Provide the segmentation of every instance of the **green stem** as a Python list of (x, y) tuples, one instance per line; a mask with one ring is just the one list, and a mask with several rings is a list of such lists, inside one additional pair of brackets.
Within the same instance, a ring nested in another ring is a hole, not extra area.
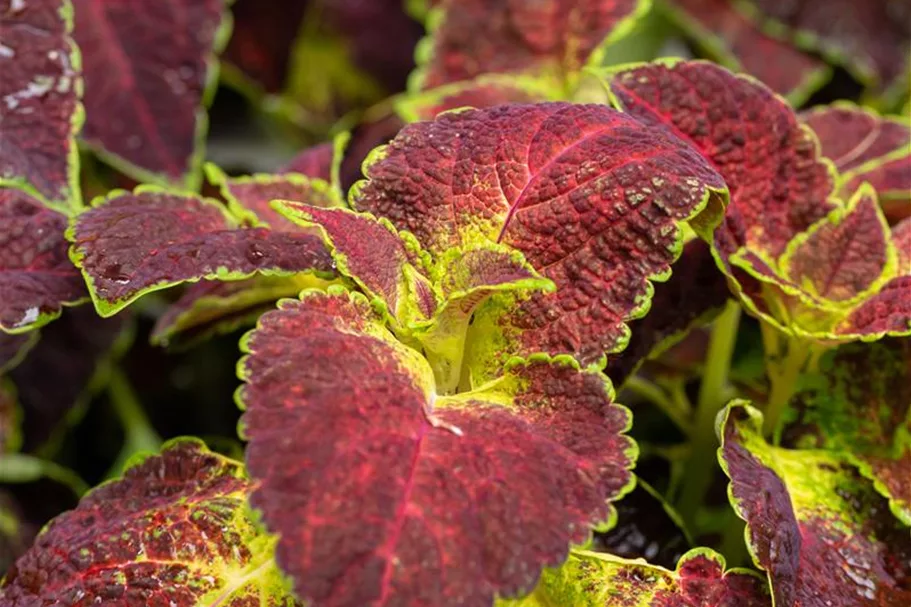
[(812, 345), (807, 341), (784, 334), (766, 323), (761, 323), (766, 360), (766, 369), (770, 384), (770, 391), (764, 412), (763, 432), (767, 436), (771, 436), (775, 433), (787, 404), (793, 395), (798, 381), (813, 353)]
[(730, 299), (720, 316), (716, 319), (708, 349), (705, 372), (700, 388), (695, 421), (691, 438), (692, 450), (684, 471), (681, 494), (677, 506), (678, 511), (686, 523), (691, 526), (709, 487), (716, 468), (716, 453), (718, 442), (715, 432), (715, 417), (725, 402), (727, 380), (738, 330), (741, 310), (738, 303)]
[(137, 452), (157, 452), (162, 444), (162, 440), (153, 427), (134, 392), (129, 381), (123, 372), (118, 367), (112, 370), (108, 385), (108, 391), (112, 405), (122, 425), (125, 436), (123, 445), (116, 461), (109, 471), (108, 477), (112, 478), (120, 475), (126, 463)]
[(657, 385), (634, 374), (625, 381), (623, 388), (628, 389), (635, 394), (647, 400), (663, 411), (686, 435), (691, 433), (691, 418), (692, 411), (681, 407), (681, 403), (670, 397)]

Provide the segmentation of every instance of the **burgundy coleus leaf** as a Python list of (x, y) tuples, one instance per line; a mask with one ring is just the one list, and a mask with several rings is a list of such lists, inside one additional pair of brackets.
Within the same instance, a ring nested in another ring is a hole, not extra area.
[(821, 52), (834, 62), (844, 65), (857, 77), (890, 96), (903, 93), (902, 86), (907, 83), (911, 37), (911, 5), (901, 0), (875, 0), (859, 4), (851, 0), (781, 2), (777, 0), (749, 0), (748, 5), (753, 5), (756, 17), (778, 35), (795, 41), (796, 43)]
[(540, 607), (550, 605), (571, 605), (575, 607), (637, 606), (662, 607), (772, 607), (765, 582), (754, 572), (743, 569), (726, 569), (723, 556), (707, 548), (696, 548), (684, 554), (673, 571), (639, 560), (628, 560), (617, 556), (586, 551), (574, 551), (567, 562), (559, 568), (545, 572), (541, 583), (529, 598), (517, 601), (504, 601), (501, 607)]
[(281, 298), (296, 296), (304, 288), (325, 287), (329, 282), (310, 274), (290, 276), (255, 276), (248, 279), (233, 281), (205, 280), (190, 284), (176, 301), (170, 305), (157, 320), (150, 336), (152, 343), (174, 349), (184, 349), (197, 344), (211, 337), (231, 332), (241, 327), (252, 326), (263, 313), (274, 308), (275, 302)]
[(326, 142), (307, 148), (297, 154), (279, 169), (277, 173), (294, 173), (303, 175), (308, 177), (321, 179), (325, 181), (330, 181), (332, 177), (332, 167), (335, 156), (336, 149), (333, 142)]
[(84, 301), (88, 296), (82, 276), (67, 256), (68, 244), (64, 236), (67, 224), (66, 216), (44, 205), (36, 198), (20, 189), (0, 186), (0, 291), (0, 330), (11, 332), (23, 332), (45, 324), (59, 316), (63, 307)]
[(877, 490), (890, 500), (890, 506), (898, 518), (911, 526), (911, 486), (907, 481), (911, 476), (911, 339), (888, 338), (876, 342), (846, 344), (827, 354), (820, 362), (818, 370), (804, 378), (804, 388), (789, 403), (792, 420), (785, 432), (786, 442), (804, 448), (821, 448), (833, 451), (856, 464), (862, 475), (872, 480)]
[(49, 201), (74, 206), (79, 205), (78, 158), (75, 135), (82, 123), (77, 53), (71, 35), (72, 25), (72, 9), (65, 0), (36, 0), (29, 2), (3, 0), (0, 4), (0, 31), (4, 32), (0, 52), (0, 109), (3, 118), (0, 122), (0, 182), (11, 182)]
[(185, 439), (168, 444), (160, 455), (151, 456), (127, 469), (123, 478), (94, 489), (81, 500), (77, 508), (55, 518), (9, 572), (0, 588), (0, 599), (10, 607), (25, 607), (40, 604), (114, 604), (130, 607), (169, 605), (173, 607), (214, 607), (224, 605), (272, 605), (288, 607), (299, 605), (286, 589), (273, 560), (273, 541), (261, 533), (245, 505), (251, 486), (241, 464), (210, 452), (199, 442)]
[(248, 224), (269, 227), (273, 229), (293, 232), (302, 230), (270, 206), (272, 200), (289, 200), (304, 203), (311, 206), (322, 207), (342, 206), (340, 194), (332, 189), (326, 181), (293, 173), (248, 175), (237, 177), (230, 177), (214, 164), (209, 163), (204, 167), (210, 182), (219, 187), (233, 215)]
[(762, 416), (756, 409), (735, 402), (725, 412), (719, 426), (722, 440), (720, 461), (731, 481), (729, 493), (737, 514), (746, 521), (751, 554), (756, 564), (767, 573), (776, 605), (815, 605), (823, 598), (834, 607), (896, 606), (908, 604), (911, 596), (907, 581), (911, 575), (911, 534), (891, 514), (885, 499), (840, 456), (824, 451), (794, 451), (770, 445), (762, 438)]
[(602, 374), (581, 371), (569, 358), (539, 358), (514, 364), (504, 377), (482, 390), (449, 396), (437, 393), (430, 365), (416, 351), (395, 340), (363, 295), (332, 287), (328, 292), (305, 292), (300, 300), (283, 300), (242, 343), (249, 355), (238, 365), (245, 384), (237, 395), (246, 408), (241, 428), (250, 442), (247, 451), (248, 469), (257, 486), (250, 499), (270, 530), (279, 535), (276, 562), (293, 580), (298, 597), (319, 605), (492, 605), (495, 596), (516, 596), (532, 591), (542, 568), (565, 560), (569, 544), (586, 541), (592, 525), (614, 521), (613, 502), (630, 488), (635, 444), (622, 434), (629, 424), (628, 411), (612, 402), (612, 390)]
[(558, 82), (570, 81), (586, 63), (599, 64), (605, 44), (621, 36), (648, 5), (640, 0), (549, 0), (533, 3), (504, 0), (452, 0), (441, 5), (439, 18), (426, 48), (421, 51), (427, 55), (417, 77), (418, 87), (426, 89), (491, 73), (533, 73), (554, 78)]
[(705, 237), (719, 218), (727, 197), (724, 182), (702, 157), (678, 138), (602, 106), (546, 103), (534, 105), (515, 105), (441, 115), (433, 122), (408, 125), (367, 169), (369, 179), (351, 190), (352, 206), (389, 219), (400, 230), (412, 231), (431, 256), (479, 242), (496, 242), (518, 249), (536, 270), (555, 283), (558, 291), (513, 303), (495, 298), (478, 312), (488, 311), (478, 335), (483, 335), (472, 355), (480, 378), (487, 360), (503, 360), (511, 351), (573, 353), (585, 364), (599, 360), (605, 352), (621, 350), (629, 334), (624, 323), (644, 310), (651, 288), (649, 279), (666, 276), (680, 249), (678, 222), (690, 220)]
[(15, 386), (22, 413), (24, 446), (25, 451), (33, 451), (53, 441), (65, 427), (76, 422), (91, 398), (104, 387), (111, 365), (124, 351), (132, 338), (128, 316), (109, 319), (100, 318), (90, 305), (66, 310), (59, 320), (41, 330), (40, 338), (21, 363), (8, 373), (8, 378)]
[(897, 219), (911, 214), (911, 131), (908, 117), (881, 116), (870, 110), (851, 104), (841, 102), (833, 105), (814, 108), (802, 115), (802, 120), (813, 129), (819, 139), (822, 153), (831, 159), (840, 173), (839, 182), (842, 197), (847, 199), (865, 181), (870, 182), (876, 190), (887, 216)]
[(831, 70), (824, 61), (764, 32), (756, 23), (741, 12), (733, 0), (671, 0), (667, 4), (670, 15), (706, 53), (733, 71), (743, 71), (755, 77), (774, 91), (788, 98), (792, 104), (798, 105), (830, 78)]
[(892, 240), (897, 251), (898, 259), (898, 275), (911, 275), (911, 216), (892, 227)]
[(609, 73), (606, 79), (616, 105), (644, 123), (663, 127), (686, 140), (703, 154), (724, 178), (730, 190), (731, 200), (722, 228), (715, 232), (715, 244), (725, 258), (742, 246), (776, 259), (783, 252), (792, 238), (829, 213), (836, 205), (831, 199), (835, 185), (831, 165), (818, 154), (818, 147), (811, 131), (800, 123), (791, 108), (771, 91), (754, 80), (734, 74), (719, 66), (703, 61), (665, 61), (646, 64)]
[(119, 168), (141, 180), (180, 184), (195, 190), (200, 184), (201, 149), (207, 121), (204, 108), (213, 96), (217, 72), (216, 53), (225, 43), (230, 26), (225, 17), (226, 9), (222, 0), (181, 0), (165, 3), (148, 3), (137, 0), (110, 2), (102, 0), (73, 0), (75, 15), (74, 35), (81, 52), (85, 89), (86, 120), (82, 133), (83, 139)]
[(86, 277), (97, 311), (105, 317), (114, 314), (144, 294), (183, 282), (204, 279), (239, 280), (257, 273), (268, 275), (290, 275), (307, 272), (329, 277), (333, 274), (332, 261), (319, 236), (298, 231), (281, 231), (260, 227), (244, 228), (218, 201), (141, 186), (131, 193), (118, 190), (94, 202), (92, 207), (76, 217), (67, 234), (73, 244), (71, 255)]
[(617, 386), (622, 386), (626, 379), (654, 352), (667, 348), (685, 337), (691, 329), (707, 319), (723, 307), (729, 296), (729, 289), (723, 274), (719, 272), (709, 246), (702, 240), (693, 240), (685, 245), (680, 258), (673, 266), (673, 272), (669, 280), (655, 285), (649, 312), (644, 316), (629, 322), (630, 340), (626, 348), (615, 356), (609, 358), (605, 372)]

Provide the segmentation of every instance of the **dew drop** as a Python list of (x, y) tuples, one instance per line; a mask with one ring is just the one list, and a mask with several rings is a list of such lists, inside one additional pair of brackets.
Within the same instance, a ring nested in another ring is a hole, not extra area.
[(249, 245), (246, 252), (246, 256), (249, 262), (253, 264), (258, 264), (265, 258), (265, 254), (260, 247), (259, 244), (254, 242)]
[(13, 49), (2, 44), (0, 44), (0, 57), (5, 58), (12, 58), (15, 56), (15, 52)]

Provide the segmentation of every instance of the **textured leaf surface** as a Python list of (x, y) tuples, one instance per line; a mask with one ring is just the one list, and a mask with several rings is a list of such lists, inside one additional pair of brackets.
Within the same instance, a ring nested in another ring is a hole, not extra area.
[(42, 325), (59, 316), (64, 305), (71, 305), (87, 297), (84, 280), (67, 256), (68, 244), (63, 236), (68, 222), (65, 216), (44, 206), (35, 198), (19, 189), (0, 186), (0, 282), (0, 328), (6, 331), (22, 331)]
[(261, 174), (238, 177), (229, 177), (212, 164), (206, 166), (206, 171), (211, 182), (219, 186), (232, 214), (253, 225), (262, 225), (277, 230), (296, 232), (302, 232), (301, 228), (276, 211), (270, 204), (272, 200), (288, 200), (304, 203), (311, 206), (324, 207), (338, 206), (340, 202), (325, 181), (308, 178), (299, 174), (285, 174), (277, 175)]
[(431, 88), (489, 73), (537, 72), (562, 79), (580, 70), (607, 38), (626, 28), (626, 22), (634, 17), (646, 4), (637, 0), (548, 0), (532, 3), (503, 0), (456, 0), (443, 4), (442, 21), (432, 33), (432, 42), (420, 82), (422, 88)]
[(895, 252), (890, 246), (891, 234), (879, 209), (877, 199), (872, 191), (868, 188), (858, 192), (846, 207), (832, 213), (829, 220), (820, 222), (793, 241), (784, 257), (785, 272), (791, 280), (800, 285), (812, 294), (830, 301), (850, 300), (862, 294), (880, 280), (887, 267), (895, 265)]
[(911, 274), (894, 278), (854, 309), (838, 328), (839, 333), (847, 335), (863, 335), (868, 339), (886, 334), (897, 335), (911, 335)]
[(840, 103), (811, 110), (802, 115), (803, 121), (813, 129), (819, 139), (822, 153), (831, 159), (842, 174), (840, 178), (842, 196), (848, 198), (863, 181), (869, 181), (882, 199), (899, 199), (906, 202), (911, 201), (911, 131), (908, 118), (885, 117), (851, 104)]
[(165, 288), (182, 282), (203, 279), (242, 279), (256, 273), (286, 275), (303, 272), (312, 272), (328, 275), (332, 273), (331, 259), (317, 234), (275, 231), (263, 227), (243, 229), (218, 201), (139, 187), (134, 193), (115, 191), (76, 218), (68, 234), (73, 245), (72, 256), (82, 269), (99, 313), (110, 316), (149, 291)]
[(391, 220), (399, 230), (410, 230), (432, 255), (477, 241), (499, 242), (519, 249), (534, 268), (557, 285), (557, 293), (528, 298), (507, 318), (492, 307), (488, 319), (491, 340), (479, 345), (478, 358), (499, 357), (509, 348), (518, 346), (524, 352), (576, 353), (585, 364), (622, 347), (628, 335), (623, 323), (641, 311), (651, 292), (648, 279), (665, 274), (680, 250), (677, 222), (695, 218), (707, 230), (717, 218), (726, 195), (721, 177), (696, 153), (674, 136), (646, 127), (624, 115), (601, 106), (549, 103), (534, 105), (516, 105), (442, 115), (433, 122), (408, 125), (367, 170), (369, 180), (351, 193), (354, 206)]
[(820, 50), (834, 60), (847, 66), (863, 79), (884, 89), (902, 80), (907, 81), (909, 66), (909, 47), (911, 43), (911, 5), (901, 0), (877, 0), (860, 4), (851, 0), (840, 0), (821, 2), (814, 0), (802, 0), (794, 2), (780, 2), (776, 0), (748, 0), (758, 9), (757, 13), (767, 21), (771, 19), (791, 30), (784, 34), (800, 43)]
[(874, 481), (878, 490), (890, 500), (892, 509), (901, 520), (911, 526), (911, 486), (907, 481), (911, 476), (911, 340), (891, 338), (876, 342), (847, 344), (826, 355), (820, 363), (819, 372), (805, 379), (805, 388), (790, 403), (794, 418), (787, 433), (788, 441), (804, 448), (823, 448), (839, 452), (859, 465), (861, 473)]
[(526, 599), (514, 602), (503, 602), (502, 607), (548, 607), (552, 605), (571, 605), (575, 607), (603, 607), (607, 606), (654, 607), (769, 607), (771, 603), (764, 583), (757, 575), (745, 570), (726, 570), (723, 556), (705, 548), (690, 551), (684, 555), (673, 571), (638, 560), (632, 561), (605, 554), (586, 552), (574, 552), (566, 563), (553, 571), (547, 571), (535, 593)]
[(763, 32), (760, 27), (738, 10), (733, 0), (669, 0), (670, 14), (684, 27), (696, 43), (704, 47), (709, 54), (732, 70), (745, 72), (757, 78), (774, 91), (789, 98), (794, 103), (801, 101), (827, 80), (831, 72), (825, 62)]
[(829, 166), (819, 155), (812, 133), (800, 124), (789, 106), (760, 83), (733, 74), (718, 66), (705, 62), (647, 63), (610, 75), (609, 84), (617, 105), (646, 124), (661, 125), (690, 142), (718, 169), (730, 189), (731, 200), (722, 229), (716, 231), (716, 244), (726, 256), (742, 245), (777, 258), (792, 238), (826, 215), (834, 206), (829, 199), (835, 182)]
[(24, 186), (30, 186), (45, 199), (77, 205), (79, 201), (77, 178), (78, 158), (74, 134), (83, 120), (79, 103), (78, 67), (74, 63), (75, 48), (70, 35), (72, 27), (71, 9), (64, 0), (35, 0), (28, 2), (4, 0), (0, 3), (0, 31), (4, 32), (0, 52), (0, 110), (3, 118), (0, 122), (0, 180), (17, 182)]
[(66, 311), (58, 321), (42, 329), (40, 339), (20, 364), (9, 373), (9, 379), (15, 384), (23, 414), (24, 449), (28, 451), (36, 449), (54, 437), (64, 424), (74, 421), (90, 398), (104, 386), (111, 361), (122, 353), (123, 345), (119, 341), (129, 323), (126, 316), (109, 319), (99, 318), (91, 306), (80, 306)]
[(824, 451), (791, 451), (766, 444), (761, 435), (761, 415), (750, 407), (736, 403), (726, 411), (721, 427), (722, 439), (721, 462), (731, 480), (730, 493), (735, 509), (747, 523), (749, 542), (754, 560), (768, 575), (776, 605), (814, 605), (823, 596), (833, 607), (898, 606), (911, 602), (911, 590), (907, 586), (911, 568), (911, 535), (890, 513), (885, 499), (842, 458)]
[(296, 603), (284, 589), (272, 557), (272, 540), (259, 533), (245, 506), (250, 485), (240, 464), (211, 453), (196, 441), (173, 442), (162, 452), (127, 470), (122, 479), (103, 485), (85, 496), (74, 510), (56, 518), (26, 554), (20, 558), (0, 589), (0, 596), (10, 607), (79, 602), (89, 604), (110, 602), (127, 607), (166, 605), (174, 607), (265, 605), (292, 606)]
[(275, 559), (293, 579), (298, 595), (319, 605), (491, 605), (494, 595), (517, 595), (531, 591), (543, 565), (555, 565), (566, 557), (569, 542), (585, 541), (593, 524), (613, 519), (612, 502), (627, 490), (636, 445), (622, 434), (629, 424), (628, 411), (611, 403), (611, 389), (602, 374), (580, 372), (569, 360), (540, 360), (515, 366), (502, 380), (479, 392), (447, 397), (435, 394), (431, 369), (416, 351), (394, 340), (363, 296), (332, 288), (328, 293), (306, 292), (301, 301), (284, 300), (277, 311), (266, 314), (243, 345), (250, 354), (239, 366), (246, 383), (237, 394), (247, 409), (241, 424), (248, 440), (247, 461), (251, 475), (259, 484), (251, 499), (271, 530), (281, 535)]
[(72, 0), (75, 11), (75, 38), (81, 51), (85, 88), (86, 121), (81, 136), (116, 164), (142, 179), (182, 183), (193, 189), (199, 184), (199, 150), (206, 125), (204, 107), (211, 96), (215, 78), (215, 51), (223, 44), (227, 29), (223, 27), (224, 3), (220, 0), (181, 0), (163, 3), (147, 3), (138, 1)]

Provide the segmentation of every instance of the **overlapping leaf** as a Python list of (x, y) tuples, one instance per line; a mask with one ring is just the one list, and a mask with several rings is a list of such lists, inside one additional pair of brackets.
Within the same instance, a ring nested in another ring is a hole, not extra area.
[(651, 288), (649, 280), (666, 276), (681, 247), (677, 223), (690, 219), (699, 232), (708, 235), (727, 199), (722, 178), (694, 151), (674, 136), (647, 126), (602, 106), (549, 103), (507, 106), (442, 115), (433, 122), (410, 125), (367, 167), (368, 180), (351, 191), (352, 206), (388, 219), (400, 230), (411, 231), (435, 259), (451, 248), (471, 248), (474, 243), (495, 242), (518, 249), (538, 272), (556, 284), (557, 293), (516, 300), (498, 298), (480, 309), (472, 329), (482, 336), (473, 352), (475, 380), (481, 380), (512, 352), (575, 353), (585, 365), (600, 359), (604, 353), (622, 349), (628, 336), (624, 323), (645, 311)]
[(298, 605), (286, 590), (273, 560), (273, 540), (259, 532), (246, 507), (246, 497), (251, 487), (240, 464), (207, 451), (200, 442), (186, 440), (170, 443), (160, 455), (152, 456), (128, 469), (123, 478), (99, 487), (85, 496), (74, 510), (57, 517), (39, 537), (30, 550), (19, 559), (0, 587), (0, 598), (11, 607), (79, 601), (91, 604), (113, 601), (128, 607), (163, 604), (178, 607), (190, 607), (235, 604), (265, 604), (288, 607)]
[(78, 152), (74, 135), (82, 123), (82, 111), (79, 101), (81, 86), (78, 73), (78, 55), (71, 37), (73, 11), (66, 0), (37, 0), (25, 3), (12, 0), (4, 0), (0, 5), (0, 29), (4, 32), (0, 47), (0, 92), (2, 119), (0, 123), (0, 182), (12, 182), (49, 201), (75, 206), (79, 204), (78, 171)]
[(437, 393), (429, 364), (415, 351), (394, 339), (363, 296), (332, 288), (328, 293), (306, 292), (300, 300), (281, 301), (278, 310), (263, 316), (256, 331), (243, 341), (248, 355), (239, 366), (246, 383), (237, 395), (247, 409), (242, 420), (243, 433), (250, 441), (246, 455), (250, 473), (258, 485), (251, 498), (269, 528), (280, 536), (275, 559), (292, 578), (299, 597), (317, 604), (491, 605), (495, 595), (521, 595), (533, 589), (542, 567), (564, 560), (570, 543), (586, 541), (592, 526), (614, 520), (612, 502), (630, 486), (635, 444), (621, 433), (629, 426), (628, 412), (613, 403), (609, 383), (598, 373), (581, 371), (570, 359), (539, 358), (512, 366), (504, 377), (480, 390), (448, 397)]
[(726, 569), (723, 556), (707, 548), (698, 548), (685, 553), (673, 571), (638, 560), (628, 560), (611, 555), (582, 551), (572, 553), (568, 561), (559, 568), (545, 573), (540, 585), (530, 597), (519, 601), (503, 601), (497, 607), (548, 607), (552, 605), (571, 605), (575, 607), (599, 607), (618, 605), (661, 607), (770, 607), (771, 603), (766, 586), (759, 576), (748, 570)]
[(907, 585), (911, 569), (911, 534), (890, 514), (887, 501), (840, 456), (822, 451), (792, 451), (767, 444), (761, 436), (761, 414), (750, 406), (734, 403), (725, 413), (720, 426), (722, 438), (721, 463), (731, 480), (729, 493), (736, 511), (747, 523), (749, 543), (754, 562), (767, 573), (776, 605), (813, 605), (824, 599), (833, 607), (873, 607), (906, 605), (911, 599), (911, 590)]
[(73, 244), (71, 255), (84, 274), (97, 310), (104, 316), (114, 314), (145, 293), (187, 281), (207, 279), (238, 280), (258, 273), (268, 275), (291, 275), (307, 272), (329, 277), (333, 274), (331, 259), (318, 235), (293, 231), (270, 230), (264, 227), (244, 228), (219, 202), (194, 196), (169, 193), (140, 185), (134, 192), (115, 191), (78, 216), (69, 229), (68, 236)]
[(432, 119), (442, 112), (468, 107), (485, 108), (506, 103), (529, 103), (541, 101), (558, 100), (559, 95), (555, 94), (555, 90), (544, 81), (540, 79), (512, 75), (508, 76), (495, 74), (477, 77), (469, 81), (458, 82), (417, 93), (412, 93), (395, 100), (396, 112), (407, 122)]
[(0, 293), (0, 327), (4, 331), (22, 332), (43, 325), (59, 316), (63, 307), (75, 304), (87, 298), (84, 280), (67, 256), (67, 243), (64, 237), (67, 221), (66, 216), (45, 206), (37, 199), (20, 189), (0, 186)]
[(891, 338), (872, 343), (847, 344), (826, 355), (820, 363), (818, 372), (806, 378), (804, 388), (790, 403), (793, 418), (786, 434), (788, 441), (802, 447), (829, 449), (857, 464), (862, 474), (874, 481), (877, 490), (889, 499), (893, 511), (902, 521), (911, 527), (911, 485), (907, 482), (911, 475), (911, 342), (906, 339)]
[(829, 78), (831, 71), (825, 62), (800, 50), (793, 45), (769, 35), (738, 9), (733, 0), (667, 0), (666, 4), (670, 15), (710, 56), (732, 70), (746, 72), (760, 80), (774, 91), (786, 97), (796, 105), (800, 103)]
[(441, 4), (437, 15), (430, 19), (431, 38), (423, 42), (424, 48), (418, 52), (424, 59), (415, 84), (420, 88), (431, 88), (489, 73), (532, 73), (552, 77), (558, 84), (570, 80), (586, 63), (599, 64), (606, 43), (622, 36), (631, 24), (650, 4), (642, 0), (548, 0), (531, 4), (506, 0), (455, 0)]
[(869, 110), (848, 103), (837, 103), (833, 105), (814, 108), (802, 115), (802, 120), (811, 127), (819, 139), (822, 153), (830, 158), (840, 172), (839, 181), (841, 196), (846, 199), (865, 181), (870, 182), (876, 190), (887, 217), (899, 218), (911, 215), (911, 126), (908, 118), (881, 116)]
[(165, 3), (107, 2), (103, 0), (72, 0), (75, 11), (75, 38), (81, 51), (85, 88), (86, 121), (81, 136), (106, 158), (127, 172), (143, 180), (180, 184), (194, 190), (199, 186), (202, 139), (207, 125), (205, 108), (214, 93), (217, 70), (215, 54), (225, 42), (230, 28), (224, 17), (225, 9), (222, 0), (181, 0)]
[(805, 0), (783, 3), (776, 0), (749, 0), (743, 5), (753, 8), (752, 13), (769, 31), (805, 47), (820, 51), (833, 61), (844, 65), (863, 81), (890, 96), (902, 93), (902, 87), (907, 88), (911, 40), (911, 6), (901, 0), (876, 0), (859, 4), (851, 0), (833, 0), (822, 2), (815, 0)]

